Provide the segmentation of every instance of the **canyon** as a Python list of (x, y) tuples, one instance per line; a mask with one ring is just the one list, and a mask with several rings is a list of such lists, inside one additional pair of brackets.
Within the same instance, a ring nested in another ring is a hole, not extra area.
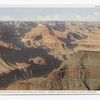
[(100, 77), (99, 79), (100, 71), (100, 22), (76, 22), (52, 21), (40, 22), (8, 21), (1, 21), (0, 24), (0, 89), (3, 90), (99, 90), (100, 88)]

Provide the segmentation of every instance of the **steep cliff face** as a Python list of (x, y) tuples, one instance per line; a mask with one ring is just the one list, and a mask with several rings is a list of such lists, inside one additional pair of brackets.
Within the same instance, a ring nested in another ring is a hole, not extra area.
[(13, 89), (36, 90), (34, 89), (39, 90), (98, 90), (100, 86), (100, 77), (99, 79), (100, 71), (100, 61), (99, 63), (100, 56), (100, 52), (94, 52), (78, 51), (73, 57), (68, 60), (65, 60), (60, 66), (60, 67), (52, 71), (47, 77), (33, 78), (32, 78), (28, 80), (22, 81), (18, 81), (9, 85), (7, 88), (8, 89)]

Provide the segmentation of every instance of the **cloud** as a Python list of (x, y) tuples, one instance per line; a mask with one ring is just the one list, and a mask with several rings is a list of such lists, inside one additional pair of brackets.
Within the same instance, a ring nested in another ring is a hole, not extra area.
[(67, 17), (66, 16), (62, 16), (60, 15), (56, 14), (52, 16), (48, 15), (44, 16), (39, 16), (38, 15), (37, 20), (46, 21), (47, 21), (56, 20), (54, 21), (58, 20), (62, 21), (67, 20)]
[(28, 16), (30, 15), (25, 16), (18, 18), (20, 17), (6, 16), (0, 16), (0, 21), (100, 21), (100, 13), (98, 12), (94, 12), (90, 14), (80, 14), (78, 15), (74, 14), (73, 16), (69, 15), (65, 14), (67, 15), (63, 14), (65, 15), (56, 14), (52, 15), (46, 15), (42, 16), (44, 15), (34, 16)]
[(81, 15), (75, 15), (74, 21), (75, 20), (80, 21), (96, 21), (100, 20), (100, 15), (99, 17), (100, 14), (96, 12), (92, 13), (94, 14)]
[(75, 18), (75, 20), (83, 20), (84, 19), (83, 16), (79, 15), (76, 15)]
[(51, 20), (51, 17), (47, 15), (45, 16), (39, 16), (38, 15), (37, 20), (45, 21), (46, 20)]
[(14, 19), (9, 16), (0, 16), (0, 21), (8, 21)]
[(100, 13), (98, 12), (94, 12), (93, 15), (98, 16), (100, 16)]

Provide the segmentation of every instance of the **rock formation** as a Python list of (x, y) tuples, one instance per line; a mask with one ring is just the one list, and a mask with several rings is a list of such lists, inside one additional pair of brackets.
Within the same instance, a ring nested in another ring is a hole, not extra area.
[(50, 22), (0, 22), (0, 89), (7, 90), (99, 90), (100, 88), (100, 50), (100, 23), (84, 22), (65, 22), (61, 21), (55, 22), (57, 21), (52, 21)]

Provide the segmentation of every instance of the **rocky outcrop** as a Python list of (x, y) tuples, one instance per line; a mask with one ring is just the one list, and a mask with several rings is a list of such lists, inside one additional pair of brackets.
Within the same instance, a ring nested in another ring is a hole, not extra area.
[(42, 65), (47, 65), (47, 63), (45, 59), (41, 57), (37, 57), (33, 58), (30, 58), (29, 61), (31, 64), (35, 64)]
[[(90, 52), (80, 51), (76, 53), (71, 59), (67, 60), (66, 61), (62, 63), (60, 67), (54, 70), (45, 78), (37, 78), (37, 80), (34, 80), (34, 78), (24, 81), (18, 81), (9, 85), (7, 88), (8, 89), (14, 89), (35, 90), (53, 90), (98, 90), (100, 85), (99, 70), (100, 70), (99, 66), (100, 62), (98, 61), (98, 57), (100, 57), (100, 53), (98, 52)], [(93, 59), (95, 56), (95, 60)], [(95, 69), (95, 73), (94, 71)]]
[(0, 46), (3, 47), (16, 50), (21, 50), (21, 48), (20, 48), (14, 44), (12, 43), (8, 43), (1, 41), (0, 42)]

